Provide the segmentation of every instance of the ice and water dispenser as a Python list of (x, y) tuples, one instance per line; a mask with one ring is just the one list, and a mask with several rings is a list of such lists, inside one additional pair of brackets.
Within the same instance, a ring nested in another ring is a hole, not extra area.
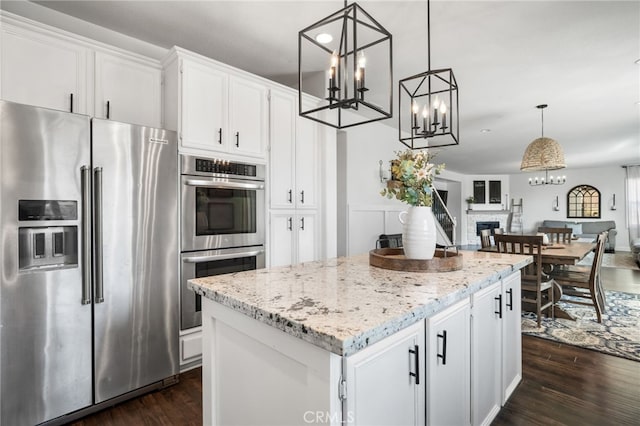
[[(78, 233), (77, 228), (78, 210), (76, 201), (60, 200), (18, 200), (18, 218), (22, 225), (26, 223), (32, 222), (34, 226), (19, 226), (19, 270), (58, 268), (78, 266)], [(55, 221), (55, 226), (46, 226), (47, 221)]]

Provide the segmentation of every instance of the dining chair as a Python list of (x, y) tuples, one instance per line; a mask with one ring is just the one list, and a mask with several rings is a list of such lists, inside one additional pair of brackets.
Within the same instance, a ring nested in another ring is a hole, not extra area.
[(490, 247), (492, 246), (491, 237), (491, 230), (489, 229), (484, 229), (480, 231), (481, 248), (485, 248)]
[(500, 234), (504, 234), (504, 229), (502, 228), (494, 228), (493, 231), (494, 235)]
[(572, 228), (554, 227), (538, 227), (537, 232), (547, 234), (549, 238), (549, 243), (567, 244), (571, 243), (572, 232)]
[(535, 304), (536, 308), (537, 322), (539, 328), (541, 324), (542, 311), (551, 311), (551, 318), (555, 318), (554, 305), (554, 289), (555, 281), (542, 273), (542, 258), (543, 236), (509, 235), (499, 234), (494, 236), (498, 252), (500, 253), (523, 254), (533, 256), (534, 262), (521, 269), (522, 291), (522, 302), (526, 304)]
[[(563, 294), (571, 298), (561, 299), (565, 302), (582, 305), (593, 306), (596, 312), (598, 322), (602, 323), (602, 313), (606, 308), (606, 301), (600, 277), (601, 268), (605, 245), (606, 237), (606, 233), (600, 233), (597, 238), (594, 260), (590, 267), (572, 267), (552, 271), (551, 276), (556, 282), (562, 286)], [(585, 299), (590, 301), (581, 301)]]

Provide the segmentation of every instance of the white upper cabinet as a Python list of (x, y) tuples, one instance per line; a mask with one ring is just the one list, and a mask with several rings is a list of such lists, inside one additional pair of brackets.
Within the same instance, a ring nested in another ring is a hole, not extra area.
[(182, 88), (180, 100), (181, 112), (181, 127), (180, 131), (181, 146), (185, 148), (192, 148), (205, 150), (224, 151), (226, 147), (224, 140), (226, 136), (228, 118), (226, 104), (228, 96), (228, 75), (214, 68), (194, 61), (184, 60), (181, 67), (181, 78)]
[(306, 118), (300, 117), (296, 114), (297, 118), (297, 132), (295, 149), (296, 167), (296, 202), (298, 208), (315, 208), (318, 203), (317, 197), (318, 193), (319, 169), (321, 161), (319, 151), (319, 133), (321, 124)]
[(297, 104), (296, 97), (293, 93), (272, 89), (270, 99), (270, 208), (295, 208), (294, 187), (296, 165), (295, 161), (296, 115)]
[(241, 157), (247, 156), (259, 158), (265, 158), (268, 133), (268, 89), (264, 84), (214, 61), (175, 47), (164, 62), (164, 101), (165, 127), (179, 132), (181, 151), (196, 154), (214, 156), (220, 153), (224, 153)]
[(271, 138), (270, 166), (271, 174), (271, 208), (281, 208), (314, 209), (318, 207), (319, 170), (321, 162), (319, 144), (320, 125), (308, 119), (299, 117), (297, 113), (297, 96), (292, 92), (271, 90), (271, 112), (270, 116)]
[(59, 110), (86, 114), (88, 112), (87, 67), (90, 50), (82, 45), (74, 43), (50, 34), (17, 27), (3, 22), (1, 26), (1, 68), (0, 97), (5, 100)]
[(121, 55), (117, 55), (98, 51), (95, 56), (95, 117), (154, 127), (161, 127), (161, 69), (159, 65), (130, 59)]
[(230, 131), (229, 138), (229, 151), (234, 153), (259, 157), (265, 155), (265, 150), (268, 130), (268, 106), (267, 99), (268, 89), (262, 84), (232, 75), (229, 81), (229, 127)]

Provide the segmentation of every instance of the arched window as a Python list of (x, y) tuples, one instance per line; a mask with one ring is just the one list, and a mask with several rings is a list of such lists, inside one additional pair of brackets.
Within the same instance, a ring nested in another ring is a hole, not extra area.
[(601, 202), (600, 192), (596, 188), (589, 185), (579, 185), (569, 191), (567, 197), (567, 218), (600, 218)]

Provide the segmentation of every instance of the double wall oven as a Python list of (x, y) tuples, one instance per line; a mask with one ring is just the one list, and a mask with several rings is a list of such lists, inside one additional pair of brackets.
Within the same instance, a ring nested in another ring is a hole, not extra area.
[(182, 215), (181, 244), (181, 329), (184, 330), (201, 325), (201, 298), (187, 287), (187, 280), (208, 276), (263, 268), (265, 264), (265, 165), (231, 162), (187, 155), (181, 155), (181, 211)]

